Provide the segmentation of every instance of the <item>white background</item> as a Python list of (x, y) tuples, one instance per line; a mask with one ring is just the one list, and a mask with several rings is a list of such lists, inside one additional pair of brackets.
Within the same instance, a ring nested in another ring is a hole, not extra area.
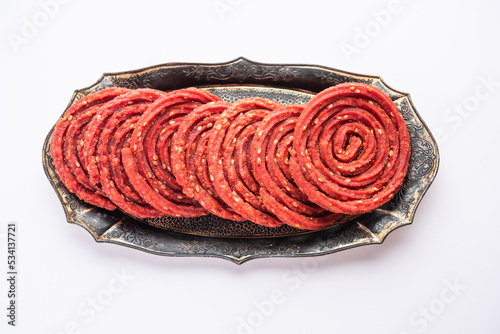
[[(500, 74), (499, 61), (500, 3), (496, 1), (459, 1), (401, 0), (393, 5), (388, 1), (268, 1), (260, 0), (136, 1), (28, 0), (3, 2), (0, 6), (0, 144), (0, 332), (5, 333), (316, 333), (500, 333), (500, 296), (498, 192)], [(410, 93), (416, 108), (439, 141), (441, 160), (438, 176), (418, 208), (413, 224), (393, 232), (382, 245), (365, 246), (314, 259), (257, 259), (239, 266), (218, 258), (173, 258), (156, 256), (117, 245), (97, 244), (83, 228), (66, 223), (62, 208), (41, 167), (42, 142), (66, 106), (74, 90), (93, 84), (104, 72), (124, 71), (170, 62), (225, 62), (241, 56), (258, 62), (317, 64), (368, 75), (381, 75), (387, 84), (398, 90)], [(7, 325), (7, 223), (17, 222), (18, 257), (17, 320), (15, 329)], [(125, 275), (123, 282), (116, 280), (116, 274)], [(92, 306), (92, 299), (106, 303)]]

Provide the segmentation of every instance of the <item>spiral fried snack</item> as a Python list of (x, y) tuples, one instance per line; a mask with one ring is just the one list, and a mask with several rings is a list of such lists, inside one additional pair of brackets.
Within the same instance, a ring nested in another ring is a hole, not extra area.
[(107, 197), (100, 185), (92, 183), (89, 178), (86, 160), (84, 156), (85, 134), (89, 124), (101, 106), (109, 101), (122, 94), (126, 93), (129, 89), (121, 88), (108, 88), (88, 95), (81, 99), (70, 107), (56, 125), (51, 140), (51, 153), (57, 173), (62, 181), (69, 191), (73, 192), (79, 198), (90, 204), (110, 210), (114, 210), (116, 207)]
[(184, 120), (180, 125), (173, 138), (173, 147), (185, 149), (178, 149), (172, 150), (171, 158), (172, 162), (172, 171), (177, 181), (183, 187), (183, 193), (189, 197), (193, 197), (209, 212), (223, 218), (240, 221), (244, 219), (239, 215), (218, 196), (215, 189), (208, 170), (207, 151), (207, 146), (210, 132), (218, 118), (232, 104), (225, 102), (211, 102), (197, 108), (187, 115)]
[(261, 187), (259, 193), (265, 204), (283, 223), (302, 229), (320, 229), (328, 226), (340, 218), (343, 214), (332, 213), (308, 201), (307, 196), (295, 185), (289, 169), (289, 159), (292, 148), (295, 126), (298, 118), (305, 106), (300, 105), (290, 105), (281, 107), (270, 114), (262, 121), (257, 131), (261, 135), (253, 139), (250, 151), (252, 165), (255, 177)]
[[(151, 206), (144, 200), (133, 186), (131, 180), (124, 171), (121, 151), (130, 146), (130, 139), (138, 121), (151, 104), (164, 95), (164, 93), (152, 90), (140, 89), (128, 92), (102, 106), (99, 112), (95, 117), (96, 121), (104, 121), (94, 124), (94, 128), (99, 135), (99, 139), (95, 148), (95, 172), (98, 176), (103, 189), (116, 206), (131, 215), (142, 218), (151, 217), (158, 217), (166, 214), (165, 211), (159, 210)], [(92, 151), (93, 147), (89, 146), (88, 152)]]
[(256, 128), (270, 112), (281, 106), (278, 102), (257, 98), (247, 98), (235, 102), (219, 117), (210, 133), (208, 145), (208, 164), (210, 176), (218, 196), (238, 214), (244, 218), (264, 226), (273, 227), (279, 226), (283, 223), (264, 205), (259, 193), (260, 188), (253, 175), (249, 160), (250, 154), (249, 147), (254, 136), (261, 136), (260, 132), (256, 132)]
[(134, 187), (142, 197), (153, 207), (170, 215), (180, 217), (195, 217), (208, 213), (195, 199), (183, 195), (182, 189), (172, 173), (171, 154), (173, 150), (185, 150), (186, 146), (172, 146), (173, 137), (185, 117), (197, 107), (210, 102), (219, 101), (219, 98), (202, 90), (191, 88), (178, 90), (169, 93), (151, 105), (138, 122), (130, 141), (130, 148), (122, 152), (124, 160), (124, 168)]
[(290, 169), (295, 182), (307, 196), (309, 200), (329, 211), (348, 214), (356, 214), (369, 212), (389, 201), (401, 187), (408, 168), (410, 153), (410, 143), (409, 134), (402, 116), (390, 98), (375, 87), (357, 83), (348, 83), (326, 89), (315, 96), (307, 105), (297, 122), (294, 133), (294, 153), (290, 160)]

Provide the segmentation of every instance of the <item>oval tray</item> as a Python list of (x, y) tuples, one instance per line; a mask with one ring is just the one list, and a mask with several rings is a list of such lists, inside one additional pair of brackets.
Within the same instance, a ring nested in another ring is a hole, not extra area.
[(159, 255), (174, 256), (207, 256), (224, 258), (239, 264), (251, 259), (266, 257), (295, 257), (327, 254), (357, 246), (381, 243), (390, 232), (399, 227), (410, 224), (420, 201), (437, 174), (439, 159), (437, 143), (414, 107), (409, 95), (390, 88), (380, 77), (359, 75), (321, 66), (307, 65), (265, 64), (253, 62), (242, 57), (230, 62), (217, 64), (172, 63), (126, 72), (105, 74), (92, 86), (75, 91), (66, 109), (82, 97), (107, 87), (150, 88), (166, 91), (189, 87), (203, 88), (229, 102), (248, 97), (262, 97), (275, 100), (283, 104), (306, 103), (315, 94), (328, 87), (345, 82), (361, 82), (375, 86), (390, 96), (402, 114), (409, 130), (412, 149), (408, 173), (402, 188), (390, 202), (370, 213), (356, 216), (345, 216), (339, 224), (314, 232), (298, 230), (291, 227), (267, 228), (249, 222), (237, 223), (211, 215), (194, 218), (181, 218), (169, 217), (140, 221), (117, 210), (111, 212), (85, 203), (67, 190), (56, 173), (50, 153), (50, 141), (53, 128), (48, 134), (43, 147), (43, 168), (62, 204), (68, 222), (82, 226), (99, 242), (116, 243)]

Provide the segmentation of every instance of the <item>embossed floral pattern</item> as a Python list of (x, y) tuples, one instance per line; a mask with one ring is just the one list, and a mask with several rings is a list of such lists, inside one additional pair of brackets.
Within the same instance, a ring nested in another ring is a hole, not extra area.
[(228, 255), (232, 258), (237, 259), (244, 259), (245, 257), (259, 255), (268, 257), (273, 256), (292, 256), (298, 252), (299, 246), (288, 242), (285, 240), (272, 245), (260, 243), (237, 243), (230, 241), (216, 241), (196, 240), (189, 243), (182, 243), (178, 246), (178, 250), (186, 254), (223, 255)]
[(125, 218), (113, 231), (109, 236), (109, 240), (123, 240), (146, 248), (159, 249), (161, 245), (158, 241), (153, 240), (150, 232), (142, 228), (137, 224), (129, 219)]
[(227, 80), (231, 79), (244, 80), (250, 78), (262, 80), (271, 80), (273, 81), (295, 79), (302, 77), (301, 71), (287, 67), (275, 66), (271, 67), (252, 64), (245, 62), (236, 62), (238, 63), (215, 67), (202, 65), (193, 66), (185, 69), (183, 71), (187, 77), (193, 77), (199, 80)]
[(117, 86), (132, 89), (143, 88), (158, 89), (157, 84), (169, 76), (170, 72), (168, 69), (157, 69), (155, 70), (148, 71), (141, 73), (135, 74), (129, 75), (131, 76), (114, 75), (110, 77), (111, 81)]

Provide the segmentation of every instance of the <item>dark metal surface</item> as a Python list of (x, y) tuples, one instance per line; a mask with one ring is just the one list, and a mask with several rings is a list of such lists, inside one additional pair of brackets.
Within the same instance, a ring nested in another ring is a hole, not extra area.
[(370, 213), (358, 216), (346, 216), (339, 225), (313, 232), (301, 231), (291, 227), (267, 228), (249, 222), (239, 223), (224, 220), (211, 215), (189, 219), (170, 217), (140, 221), (130, 217), (117, 210), (110, 212), (82, 202), (66, 189), (55, 171), (50, 154), (51, 129), (43, 146), (43, 167), (63, 206), (68, 222), (78, 224), (90, 232), (96, 241), (120, 244), (156, 254), (171, 256), (208, 256), (225, 258), (239, 264), (254, 258), (269, 257), (295, 257), (327, 254), (356, 246), (381, 243), (390, 232), (397, 228), (411, 223), (418, 205), (437, 173), (439, 161), (437, 144), (425, 124), (416, 111), (408, 94), (396, 91), (387, 86), (379, 77), (358, 75), (320, 66), (299, 65), (262, 64), (239, 58), (231, 62), (219, 64), (166, 64), (129, 72), (104, 74), (94, 85), (75, 92), (68, 107), (85, 95), (107, 87), (116, 86), (131, 88), (152, 88), (166, 91), (189, 87), (202, 87), (225, 100), (231, 102), (244, 97), (257, 96), (272, 99), (284, 104), (307, 102), (313, 94), (331, 86), (345, 82), (361, 82), (373, 85), (389, 95), (403, 115), (410, 133), (412, 151), (408, 173), (402, 188), (390, 202)]

